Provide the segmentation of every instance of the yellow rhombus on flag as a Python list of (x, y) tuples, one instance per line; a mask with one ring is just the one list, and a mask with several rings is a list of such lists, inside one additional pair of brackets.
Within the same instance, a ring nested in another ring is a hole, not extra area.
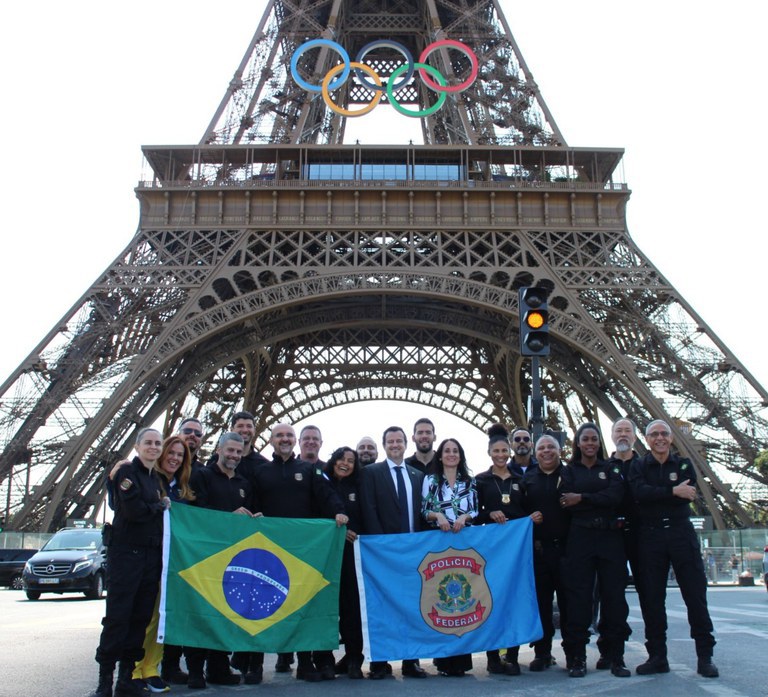
[[(304, 606), (329, 583), (318, 571), (273, 542), (262, 533), (258, 532), (179, 572), (180, 576), (225, 617), (253, 636), (267, 630)], [(237, 555), (248, 550), (263, 550), (275, 556), (283, 565), (288, 573), (289, 587), (275, 579), (273, 575), (252, 568), (231, 564)], [(253, 603), (260, 603), (259, 599), (241, 596), (251, 588), (253, 577), (275, 590), (271, 602), (281, 605), (272, 613), (268, 607), (254, 607)], [(233, 604), (239, 607), (248, 607), (257, 614), (270, 613), (261, 619), (250, 619), (232, 608)], [(248, 583), (237, 582), (237, 578), (252, 582)]]

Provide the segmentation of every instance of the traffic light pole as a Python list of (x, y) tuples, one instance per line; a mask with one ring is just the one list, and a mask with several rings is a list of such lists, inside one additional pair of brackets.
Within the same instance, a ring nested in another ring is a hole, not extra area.
[(539, 356), (531, 356), (531, 372), (532, 376), (531, 393), (531, 411), (529, 418), (532, 437), (534, 444), (543, 433), (544, 420), (543, 409), (543, 399), (541, 391)]

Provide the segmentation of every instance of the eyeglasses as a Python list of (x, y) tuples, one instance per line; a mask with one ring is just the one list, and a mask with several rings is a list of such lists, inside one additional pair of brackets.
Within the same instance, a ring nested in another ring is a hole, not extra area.
[(201, 438), (203, 434), (201, 430), (199, 430), (191, 428), (182, 428), (181, 433), (185, 435), (194, 435), (199, 438)]
[(665, 430), (661, 430), (663, 431), (658, 431), (649, 433), (648, 432), (647, 437), (651, 438), (666, 437), (670, 436), (670, 432)]
[(530, 442), (531, 438), (527, 436), (523, 437), (519, 436), (515, 436), (513, 440), (518, 443), (521, 442), (526, 442), (526, 443)]

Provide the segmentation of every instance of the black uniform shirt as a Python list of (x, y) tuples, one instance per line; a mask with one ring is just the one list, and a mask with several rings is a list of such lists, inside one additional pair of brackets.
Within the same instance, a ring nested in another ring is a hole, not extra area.
[[(523, 499), (522, 476), (516, 471), (510, 471), (511, 475), (508, 479), (502, 479), (493, 473), (491, 468), (475, 477), (479, 508), (478, 515), (474, 521), (477, 525), (491, 523), (490, 513), (497, 510), (502, 511), (508, 520), (523, 518), (527, 515), (523, 507)], [(502, 498), (506, 496), (510, 497), (506, 504)]]
[(253, 513), (253, 490), (250, 482), (235, 470), (234, 476), (230, 478), (223, 472), (216, 463), (209, 464), (193, 472), (190, 484), (196, 496), (195, 504), (204, 508), (232, 512), (243, 506)]
[(346, 527), (356, 533), (360, 534), (363, 528), (362, 521), (362, 514), (359, 493), (359, 478), (354, 475), (350, 475), (341, 479), (337, 479), (332, 476), (329, 477), (329, 483), (344, 506), (344, 512), (348, 516), (349, 520)]
[(583, 500), (568, 509), (572, 517), (587, 520), (599, 518), (615, 518), (617, 510), (623, 499), (625, 486), (618, 466), (613, 466), (603, 460), (598, 460), (591, 468), (584, 465), (579, 461), (572, 462), (562, 470), (562, 493), (580, 493)]
[(639, 455), (633, 450), (631, 460), (624, 461), (614, 455), (609, 460), (609, 465), (619, 468), (625, 484), (624, 491), (624, 497), (619, 508), (618, 513), (622, 516), (629, 522), (637, 519), (638, 515), (638, 510), (634, 495), (629, 484), (629, 478), (631, 469), (634, 463), (639, 460)]
[(286, 462), (276, 454), (271, 461), (258, 467), (254, 472), (255, 495), (254, 500), (255, 512), (261, 512), (264, 516), (291, 518), (334, 517), (340, 513), (344, 513), (344, 507), (323, 473), (321, 467), (311, 465), (297, 458), (293, 454)]
[(431, 461), (425, 465), (417, 456), (415, 452), (414, 454), (404, 459), (403, 464), (412, 466), (426, 475), (435, 474), (436, 470), (436, 466), (435, 462), (436, 454), (433, 456)]
[(630, 471), (630, 486), (637, 502), (640, 519), (655, 522), (663, 518), (672, 518), (681, 519), (690, 517), (690, 506), (688, 500), (674, 495), (671, 489), (687, 480), (690, 485), (695, 486), (697, 481), (696, 472), (690, 461), (672, 453), (664, 464), (660, 464), (650, 452), (634, 463)]
[(135, 457), (131, 462), (120, 467), (117, 471), (112, 486), (115, 513), (112, 525), (112, 535), (111, 544), (121, 544), (135, 546), (159, 546), (162, 540), (163, 524), (163, 490), (156, 471), (147, 469), (139, 458)]
[(565, 466), (561, 463), (554, 471), (548, 474), (542, 471), (538, 466), (527, 469), (523, 478), (524, 498), (524, 509), (529, 514), (539, 510), (542, 514), (542, 523), (533, 526), (534, 539), (543, 541), (564, 540), (567, 536), (570, 520), (570, 515), (559, 503), (561, 483)]

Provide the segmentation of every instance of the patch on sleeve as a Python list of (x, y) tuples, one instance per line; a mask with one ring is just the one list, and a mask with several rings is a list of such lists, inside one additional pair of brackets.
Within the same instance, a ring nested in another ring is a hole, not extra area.
[(133, 481), (126, 477), (121, 481), (120, 485), (120, 489), (123, 491), (128, 491), (133, 485)]

